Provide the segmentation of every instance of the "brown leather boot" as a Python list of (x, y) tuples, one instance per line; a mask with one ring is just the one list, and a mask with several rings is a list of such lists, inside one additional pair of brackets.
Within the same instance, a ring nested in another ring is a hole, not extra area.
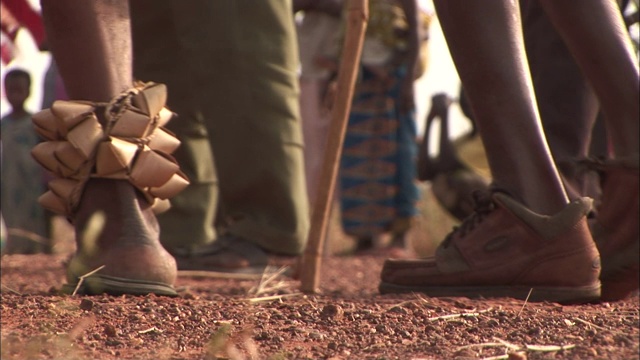
[(596, 221), (591, 223), (591, 230), (602, 258), (602, 271), (601, 275), (602, 289), (602, 301), (613, 301), (623, 299), (639, 289), (640, 277), (640, 222), (639, 218), (640, 196), (640, 185), (638, 157), (621, 160), (611, 160), (594, 165), (601, 175), (602, 197), (601, 203), (597, 208)]
[(525, 299), (531, 290), (529, 301), (551, 301), (564, 303), (587, 302), (600, 298), (600, 283), (598, 279), (600, 271), (599, 255), (588, 229), (585, 217), (591, 208), (591, 200), (587, 198), (576, 200), (554, 216), (547, 216), (536, 214), (504, 193), (496, 192), (475, 192), (476, 212), (451, 233), (437, 249), (435, 257), (421, 260), (386, 260), (382, 271), (380, 293), (418, 292), (437, 297), (509, 297)]
[[(106, 293), (114, 295), (126, 294), (141, 295), (152, 293), (159, 295), (177, 296), (173, 286), (177, 273), (176, 260), (160, 245), (158, 224), (149, 204), (134, 188), (129, 182), (122, 180), (92, 179), (86, 185), (74, 223), (76, 234), (77, 250), (67, 269), (67, 278), (69, 283), (64, 286), (63, 291), (69, 293), (76, 291), (81, 294), (95, 294)], [(101, 266), (105, 267), (85, 279), (80, 278)]]

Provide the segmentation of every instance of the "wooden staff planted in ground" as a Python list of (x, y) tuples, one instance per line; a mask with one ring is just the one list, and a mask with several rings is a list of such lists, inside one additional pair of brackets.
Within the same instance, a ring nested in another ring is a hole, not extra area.
[(319, 284), (321, 263), (323, 255), (324, 242), (330, 210), (331, 201), (334, 191), (339, 160), (342, 152), (343, 141), (345, 136), (347, 121), (351, 106), (355, 82), (360, 62), (360, 58), (368, 16), (368, 0), (348, 0), (347, 7), (347, 20), (346, 33), (338, 75), (337, 91), (332, 110), (328, 138), (317, 197), (311, 220), (311, 227), (307, 246), (300, 265), (301, 290), (305, 292), (316, 292)]

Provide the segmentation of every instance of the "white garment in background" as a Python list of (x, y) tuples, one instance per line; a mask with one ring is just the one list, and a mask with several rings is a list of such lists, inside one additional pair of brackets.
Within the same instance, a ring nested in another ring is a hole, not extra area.
[(306, 78), (325, 79), (330, 75), (328, 70), (316, 66), (315, 59), (320, 56), (335, 58), (338, 56), (338, 39), (341, 23), (340, 19), (322, 12), (306, 12), (297, 29), (301, 68), (301, 77)]
[(313, 210), (321, 174), (330, 120), (329, 112), (322, 107), (323, 90), (330, 75), (329, 70), (316, 66), (316, 59), (321, 56), (336, 59), (338, 55), (338, 44), (341, 25), (341, 19), (334, 17), (323, 12), (306, 12), (297, 27), (301, 67), (300, 84), (300, 105), (304, 142), (305, 172), (310, 206)]

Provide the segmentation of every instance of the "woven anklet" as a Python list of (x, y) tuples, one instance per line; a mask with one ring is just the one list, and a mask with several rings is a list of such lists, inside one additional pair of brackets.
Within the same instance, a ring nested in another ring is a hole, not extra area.
[[(177, 162), (171, 155), (181, 143), (164, 125), (172, 118), (173, 113), (165, 107), (166, 95), (166, 85), (153, 83), (138, 83), (135, 87), (124, 92), (108, 103), (95, 103), (83, 101), (55, 101), (53, 106), (34, 115), (33, 120), (36, 130), (46, 141), (39, 144), (32, 149), (32, 157), (57, 177), (48, 183), (49, 190), (38, 199), (43, 208), (73, 218), (86, 182), (91, 178), (127, 180), (144, 195), (155, 208), (167, 207), (168, 198), (176, 195), (189, 184), (187, 177), (180, 171)], [(104, 111), (105, 125), (101, 125), (97, 115)]]

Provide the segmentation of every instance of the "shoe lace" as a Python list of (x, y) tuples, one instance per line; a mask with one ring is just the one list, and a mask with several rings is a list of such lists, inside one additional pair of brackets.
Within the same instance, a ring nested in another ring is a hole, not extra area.
[(474, 230), (495, 208), (495, 204), (492, 199), (492, 195), (494, 191), (480, 190), (476, 190), (471, 194), (474, 205), (474, 212), (469, 216), (458, 226), (454, 226), (452, 232), (447, 235), (443, 242), (444, 248), (448, 247), (454, 236), (458, 235), (461, 239)]

